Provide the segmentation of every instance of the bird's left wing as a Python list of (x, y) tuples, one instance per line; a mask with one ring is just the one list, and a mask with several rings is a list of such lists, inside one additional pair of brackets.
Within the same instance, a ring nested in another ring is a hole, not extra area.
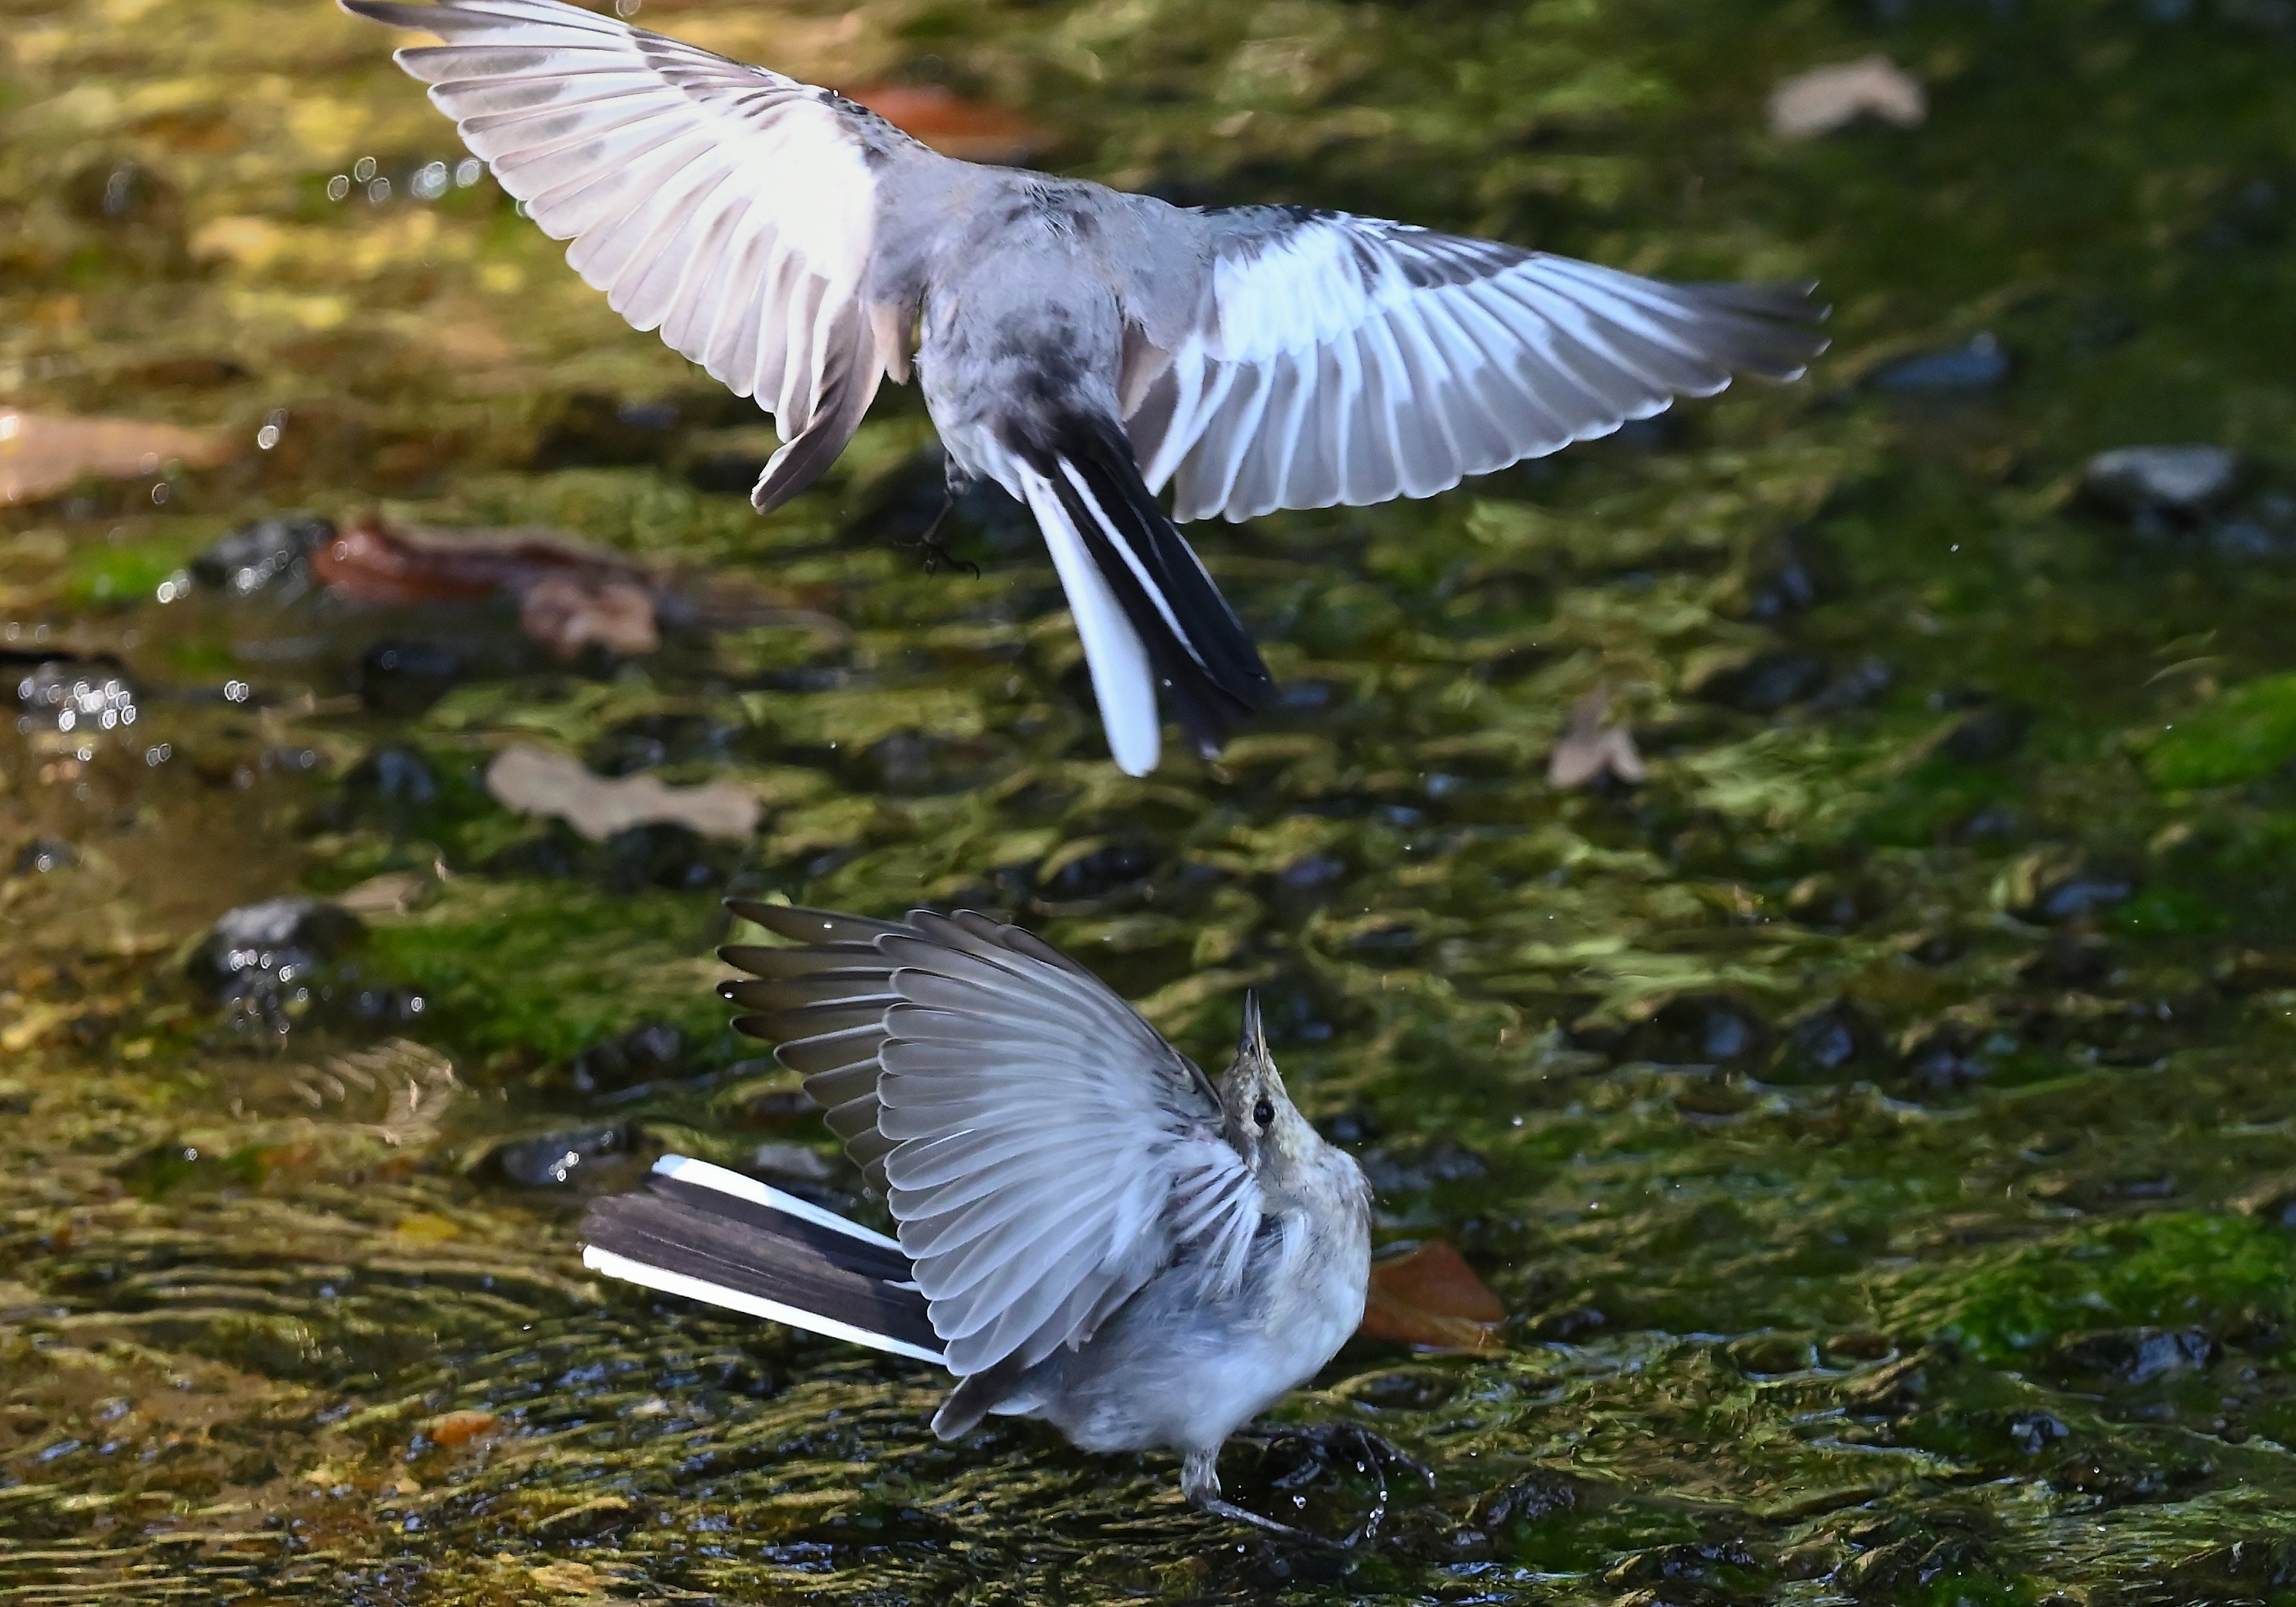
[(734, 910), (799, 946), (730, 947), (724, 957), (756, 979), (726, 984), (725, 996), (752, 1012), (735, 1025), (781, 1042), (779, 1058), (796, 1070), (887, 1197), (953, 1373), (970, 1376), (1012, 1357), (1025, 1365), (1086, 1338), (1155, 1273), (1184, 1254), (1210, 1288), (1234, 1286), (1265, 1211), (1260, 1187), (1221, 1133), (1221, 1109), (1207, 1078), (1103, 982), (1029, 933), (969, 912), (945, 917), (919, 910), (899, 923), (736, 901)]
[(1416, 497), (1661, 411), (1677, 395), (1707, 395), (1725, 388), (1734, 370), (1793, 378), (1823, 346), (1808, 287), (1668, 283), (1550, 254), (1366, 217), (1279, 206), (1163, 212), (1177, 258), (1195, 265), (1183, 303), (1171, 287), (1144, 279), (1138, 298), (1167, 314), (1135, 325), (1121, 383), (1128, 432), (1149, 487), (1174, 486), (1176, 519), (1247, 519), (1269, 511)]
[(889, 176), (948, 162), (865, 109), (824, 90), (552, 0), (447, 0), (437, 5), (340, 0), (348, 12), (446, 42), (396, 53), (502, 184), (552, 237), (571, 241), (568, 261), (637, 329), (648, 330), (773, 414), (783, 441), (752, 495), (767, 512), (806, 487), (843, 450), (884, 374), (906, 377), (912, 307), (871, 283)]

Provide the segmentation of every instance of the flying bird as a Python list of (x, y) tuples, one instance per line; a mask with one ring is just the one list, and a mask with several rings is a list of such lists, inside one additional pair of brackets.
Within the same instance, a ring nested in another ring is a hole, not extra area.
[(728, 1169), (676, 1155), (659, 1162), (649, 1191), (597, 1201), (582, 1225), (586, 1266), (650, 1287), (941, 1365), (959, 1381), (932, 1419), (937, 1435), (954, 1439), (992, 1414), (1046, 1419), (1086, 1451), (1179, 1450), (1184, 1493), (1200, 1509), (1274, 1530), (1286, 1527), (1221, 1499), (1216, 1457), (1234, 1430), (1322, 1368), (1361, 1322), (1369, 1276), (1369, 1188), (1355, 1160), (1321, 1138), (1290, 1101), (1250, 1000), (1234, 1061), (1216, 1083), (1090, 972), (1026, 931), (969, 912), (893, 922), (734, 900), (729, 908), (791, 943), (730, 947), (723, 957), (750, 976), (723, 985), (742, 1030), (775, 1042), (898, 1224), (890, 1238)]
[(553, 0), (340, 0), (347, 11), (446, 42), (396, 52), (470, 146), (611, 305), (773, 415), (782, 441), (751, 494), (764, 513), (812, 485), (850, 440), (882, 380), (917, 381), (947, 454), (952, 488), (988, 478), (1028, 505), (1040, 527), (1075, 617), (1112, 758), (1130, 775), (1152, 771), (1160, 753), (1160, 703), (1208, 758), (1273, 690), (1256, 645), (1174, 522), (1420, 497), (1726, 387), (1734, 370), (1791, 380), (1824, 345), (1809, 286), (1668, 283), (1525, 248), (1342, 213), (1287, 206), (1186, 209), (1084, 181), (950, 160), (839, 94)]

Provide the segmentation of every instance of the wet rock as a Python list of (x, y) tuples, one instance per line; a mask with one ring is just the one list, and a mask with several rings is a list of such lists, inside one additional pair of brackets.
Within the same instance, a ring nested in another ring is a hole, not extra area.
[(1751, 1378), (1772, 1378), (1807, 1371), (1816, 1365), (1816, 1346), (1806, 1337), (1784, 1334), (1753, 1334), (1733, 1341), (1725, 1349), (1732, 1366)]
[(2211, 1546), (2165, 1568), (2144, 1602), (2225, 1604), (2279, 1601), (2296, 1586), (2296, 1541), (2260, 1536)]
[(1768, 1052), (1774, 1036), (1768, 1022), (1751, 1004), (1731, 995), (1699, 995), (1683, 996), (1667, 1002), (1639, 1030), (1630, 1035), (1630, 1046), (1636, 1057), (1669, 1064), (1735, 1064), (1753, 1060)]
[(2056, 1358), (2070, 1369), (2125, 1385), (2140, 1385), (2165, 1376), (2204, 1369), (2217, 1358), (2218, 1344), (2212, 1335), (2198, 1328), (2173, 1329), (2141, 1326), (2086, 1332), (2065, 1336), (2055, 1347)]
[(1918, 1025), (1909, 1029), (1899, 1043), (1900, 1071), (1916, 1092), (1941, 1095), (1956, 1091), (1990, 1076), (1993, 1068), (1975, 1053), (1975, 1034), (1962, 1022), (1942, 1021)]
[(1376, 1195), (1399, 1197), (1427, 1193), (1439, 1185), (1472, 1180), (1484, 1176), (1488, 1167), (1481, 1155), (1454, 1141), (1443, 1140), (1423, 1145), (1374, 1149), (1361, 1155), (1358, 1160)]
[(354, 668), (353, 685), (363, 703), (372, 711), (393, 717), (411, 717), (427, 710), (464, 677), (468, 667), (458, 651), (440, 644), (418, 641), (386, 641), (368, 649)]
[(19, 874), (43, 873), (76, 865), (79, 861), (78, 853), (70, 843), (60, 839), (44, 836), (33, 839), (18, 851), (12, 863), (13, 871)]
[(1799, 1014), (1786, 1021), (1779, 1057), (1780, 1066), (1821, 1073), (1836, 1073), (1870, 1057), (1879, 1048), (1879, 1029), (1867, 1013), (1849, 1000), (1833, 1000)]
[(737, 856), (735, 850), (712, 843), (687, 825), (672, 822), (654, 822), (626, 828), (609, 836), (602, 849), (603, 879), (611, 890), (632, 892), (649, 886), (689, 892), (724, 885), (730, 880)]
[(2240, 1209), (2256, 1220), (2286, 1230), (2296, 1231), (2296, 1183), (2283, 1180), (2264, 1185), (2236, 1202)]
[(2190, 524), (2230, 497), (2240, 483), (2240, 461), (2226, 449), (2207, 445), (2130, 447), (2101, 453), (2088, 460), (2082, 475), (2082, 491), (2092, 502), (2133, 518)]
[[(1833, 1580), (1861, 1601), (1899, 1601), (1914, 1598), (1945, 1601), (1989, 1599), (2000, 1594), (1987, 1552), (1978, 1542), (1965, 1537), (1951, 1536), (1931, 1542), (1925, 1537), (1911, 1537), (1865, 1553), (1837, 1570)], [(1964, 1580), (1982, 1587), (1957, 1596), (1951, 1587)]]
[(129, 729), (141, 715), (135, 691), (116, 661), (104, 657), (82, 660), (56, 658), (29, 662), (18, 674), (15, 694), (21, 711), (17, 724), (20, 734), (43, 730), (66, 734), (96, 734)]
[(801, 1143), (785, 1142), (766, 1142), (756, 1146), (750, 1156), (750, 1169), (769, 1177), (814, 1185), (828, 1184), (838, 1178), (840, 1168), (818, 1151)]
[(1888, 907), (1887, 892), (1870, 879), (1820, 872), (1801, 879), (1787, 892), (1785, 908), (1797, 922), (1820, 930), (1849, 931), (1876, 917)]
[(677, 1074), (689, 1048), (685, 1033), (673, 1024), (652, 1021), (587, 1046), (566, 1063), (558, 1080), (578, 1094), (596, 1096)]
[(625, 1151), (629, 1135), (618, 1124), (600, 1124), (557, 1130), (499, 1144), (487, 1154), (483, 1168), (504, 1180), (521, 1186), (536, 1188), (562, 1187), (573, 1181), (583, 1168)]
[(2041, 923), (2056, 924), (2085, 920), (2128, 898), (2136, 889), (2132, 880), (2101, 871), (2084, 869), (2040, 884), (2031, 903), (2016, 912), (2021, 917)]
[(772, 1088), (744, 1095), (733, 1106), (734, 1119), (741, 1126), (778, 1127), (795, 1122), (819, 1119), (822, 1108), (800, 1088)]
[(1065, 857), (1055, 855), (1055, 867), (1048, 873), (1039, 873), (1038, 884), (1042, 896), (1057, 900), (1094, 899), (1150, 875), (1162, 857), (1153, 845), (1141, 840), (1120, 840), (1102, 845)]
[(1503, 1529), (1513, 1523), (1532, 1523), (1576, 1511), (1582, 1503), (1578, 1484), (1566, 1473), (1539, 1469), (1478, 1497), (1471, 1508), (1470, 1522), (1485, 1530)]
[(2012, 1414), (2005, 1426), (2010, 1438), (2029, 1456), (2037, 1455), (2070, 1437), (2070, 1429), (2054, 1414), (2045, 1411), (2029, 1411)]
[(1748, 583), (1747, 613), (1753, 619), (1767, 621), (1778, 620), (1807, 611), (1835, 590), (1839, 562), (1830, 545), (1808, 532), (1794, 532), (1779, 537), (1760, 557)]
[(1318, 853), (1307, 855), (1286, 865), (1276, 874), (1276, 882), (1285, 890), (1297, 892), (1309, 890), (1344, 877), (1349, 868), (1345, 861), (1331, 855)]
[(1352, 1149), (1374, 1141), (1382, 1135), (1382, 1126), (1374, 1111), (1357, 1106), (1330, 1118), (1320, 1125), (1321, 1133), (1330, 1142)]
[[(1728, 1576), (1750, 1571), (1760, 1566), (1758, 1557), (1740, 1540), (1684, 1543), (1653, 1547), (1630, 1554), (1602, 1573), (1603, 1582), (1613, 1587), (1687, 1584), (1708, 1585), (1730, 1583)], [(1670, 1590), (1663, 1599), (1677, 1599)]]
[(1755, 715), (1768, 715), (1815, 695), (1831, 678), (1831, 669), (1825, 660), (1808, 653), (1783, 650), (1760, 655), (1744, 663), (1705, 677), (1693, 691), (1700, 698)]
[(1888, 363), (1873, 374), (1869, 382), (1874, 389), (1898, 394), (1936, 394), (1974, 393), (1996, 389), (2006, 381), (2012, 370), (2009, 357), (1995, 335), (1983, 331), (1959, 346), (1922, 352)]
[(1972, 766), (1997, 763), (2013, 755), (2022, 743), (2035, 719), (2033, 711), (2019, 704), (2005, 703), (1984, 709), (1966, 717), (1948, 734), (1941, 745), (1942, 751), (1956, 762)]
[(357, 917), (333, 905), (306, 898), (288, 897), (235, 908), (220, 916), (186, 964), (193, 980), (215, 995), (241, 1028), (285, 1031), (298, 1013), (312, 1003), (317, 972), (357, 941), (365, 930)]
[(1608, 1327), (1607, 1315), (1594, 1307), (1578, 1306), (1543, 1313), (1527, 1324), (1527, 1331), (1534, 1340), (1548, 1343), (1572, 1344), (1600, 1333)]
[(345, 775), (343, 813), (350, 821), (375, 820), (401, 831), (435, 807), (441, 797), (441, 783), (427, 757), (419, 750), (405, 744), (386, 744), (369, 752)]
[(685, 414), (678, 402), (668, 400), (627, 400), (595, 393), (577, 393), (565, 399), (537, 444), (530, 466), (540, 472), (571, 468), (643, 465), (662, 462), (675, 448)]
[(2089, 988), (2102, 982), (2110, 975), (2112, 966), (2112, 950), (2108, 941), (2094, 934), (2076, 931), (2054, 932), (2042, 950), (2019, 967), (2019, 979), (2030, 985), (2064, 988)]
[(332, 540), (338, 531), (331, 521), (306, 512), (291, 512), (266, 517), (243, 526), (210, 545), (190, 562), (189, 571), (203, 586), (242, 596), (253, 594), (290, 575), (304, 572), (310, 554), (319, 545)]
[(1832, 676), (1808, 702), (1811, 712), (1822, 714), (1833, 713), (1866, 706), (1890, 688), (1895, 678), (1895, 672), (1886, 660), (1869, 655)]

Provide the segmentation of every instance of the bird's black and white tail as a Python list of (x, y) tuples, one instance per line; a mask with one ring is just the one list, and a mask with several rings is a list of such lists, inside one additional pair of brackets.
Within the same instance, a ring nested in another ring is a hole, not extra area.
[(1113, 758), (1128, 775), (1152, 771), (1160, 751), (1158, 689), (1169, 698), (1172, 713), (1201, 754), (1215, 756), (1234, 727), (1267, 700), (1273, 683), (1250, 638), (1189, 545), (1155, 503), (1134, 462), (1127, 438), (1114, 420), (1081, 415), (1067, 419), (1041, 441), (1018, 448), (1028, 499), (1046, 538), (1079, 629)]
[(946, 1357), (906, 1259), (895, 1241), (741, 1174), (686, 1157), (667, 1156), (656, 1164), (647, 1190), (599, 1200), (582, 1222), (586, 1267), (650, 1288), (909, 1357), (946, 1365)]

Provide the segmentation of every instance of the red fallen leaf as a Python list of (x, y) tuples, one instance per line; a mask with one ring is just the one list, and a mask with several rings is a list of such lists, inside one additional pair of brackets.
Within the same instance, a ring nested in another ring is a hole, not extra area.
[(1497, 1348), (1499, 1329), (1508, 1315), (1501, 1303), (1454, 1247), (1443, 1241), (1429, 1241), (1403, 1255), (1374, 1263), (1360, 1332), (1366, 1336), (1431, 1350), (1475, 1352)]
[(928, 85), (872, 84), (845, 88), (840, 92), (943, 154), (969, 160), (990, 162), (1014, 162), (1045, 149), (1050, 143), (1049, 134), (1012, 111), (962, 98), (943, 86)]

